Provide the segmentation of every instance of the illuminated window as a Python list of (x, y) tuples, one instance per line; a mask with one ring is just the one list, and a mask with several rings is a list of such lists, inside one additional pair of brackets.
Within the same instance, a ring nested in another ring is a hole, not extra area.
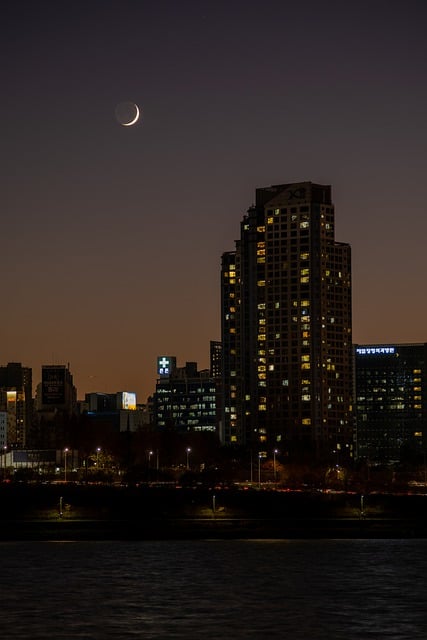
[(310, 425), (311, 423), (311, 419), (309, 418), (303, 418), (302, 420), (302, 424), (305, 425)]
[(265, 280), (258, 280), (257, 282), (257, 286), (260, 287), (265, 287)]
[(267, 224), (273, 224), (273, 217), (268, 217), (267, 220)]
[(264, 233), (265, 231), (265, 226), (263, 225), (257, 227), (257, 232)]
[(261, 411), (266, 411), (267, 409), (266, 404), (259, 404), (258, 406), (258, 410)]

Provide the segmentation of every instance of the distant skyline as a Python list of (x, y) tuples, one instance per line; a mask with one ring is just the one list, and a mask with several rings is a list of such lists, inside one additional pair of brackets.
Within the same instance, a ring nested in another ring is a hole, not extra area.
[[(360, 343), (427, 342), (427, 301), (425, 293), (427, 219), (425, 202), (427, 79), (426, 2), (419, 0), (337, 1), (263, 1), (141, 0), (4, 0), (0, 25), (2, 68), (0, 206), (2, 223), (0, 269), (3, 276), (0, 321), (0, 364), (15, 361), (32, 368), (34, 388), (41, 378), (41, 364), (69, 364), (80, 398), (92, 391), (135, 390), (141, 403), (155, 390), (157, 355), (176, 355), (178, 367), (195, 360), (200, 369), (209, 367), (209, 341), (220, 339), (220, 266), (222, 253), (233, 249), (243, 215), (254, 200), (255, 188), (282, 183), (308, 181), (332, 185), (337, 240), (351, 244), (353, 269), (353, 342)], [(129, 101), (140, 105), (141, 119), (132, 127), (122, 127), (114, 117), (117, 104)]]

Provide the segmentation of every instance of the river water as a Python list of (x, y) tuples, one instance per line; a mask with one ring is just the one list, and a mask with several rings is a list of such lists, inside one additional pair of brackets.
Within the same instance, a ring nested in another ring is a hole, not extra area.
[(33, 640), (50, 638), (54, 640), (162, 639), (232, 640), (277, 638), (315, 640), (414, 640), (427, 638), (427, 540), (204, 540), (194, 541), (10, 542), (0, 543), (1, 625), (3, 638)]

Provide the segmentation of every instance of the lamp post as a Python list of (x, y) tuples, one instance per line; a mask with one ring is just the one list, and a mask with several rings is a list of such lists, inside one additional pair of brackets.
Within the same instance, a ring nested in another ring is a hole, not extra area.
[(261, 483), (261, 454), (259, 454), (258, 457), (258, 486), (260, 489)]
[(70, 449), (66, 448), (64, 450), (64, 481), (67, 482), (67, 455), (69, 450)]
[(99, 462), (99, 454), (101, 450), (101, 448), (99, 447), (97, 447), (96, 452), (96, 465), (98, 470)]
[(277, 481), (276, 466), (276, 454), (278, 453), (278, 449), (274, 449), (273, 454), (273, 465), (274, 483), (278, 482)]
[(188, 447), (186, 450), (186, 465), (188, 471), (189, 469), (189, 455), (191, 451), (191, 448)]
[(3, 480), (6, 480), (6, 461), (7, 445), (4, 445), (3, 448), (3, 457), (2, 455), (3, 461)]

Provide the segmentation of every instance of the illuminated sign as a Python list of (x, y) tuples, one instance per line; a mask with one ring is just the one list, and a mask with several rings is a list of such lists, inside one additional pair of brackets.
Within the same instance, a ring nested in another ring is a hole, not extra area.
[(360, 347), (356, 348), (356, 353), (359, 355), (388, 355), (396, 353), (395, 347), (383, 347), (376, 346), (374, 347)]
[(158, 375), (162, 377), (166, 376), (166, 377), (170, 376), (172, 372), (176, 366), (176, 358), (169, 356), (163, 356), (157, 358), (157, 371)]
[(7, 391), (7, 402), (10, 403), (15, 403), (17, 398), (17, 392), (15, 391)]
[(136, 394), (132, 392), (122, 392), (121, 405), (122, 403), (122, 409), (127, 410), (136, 410)]

